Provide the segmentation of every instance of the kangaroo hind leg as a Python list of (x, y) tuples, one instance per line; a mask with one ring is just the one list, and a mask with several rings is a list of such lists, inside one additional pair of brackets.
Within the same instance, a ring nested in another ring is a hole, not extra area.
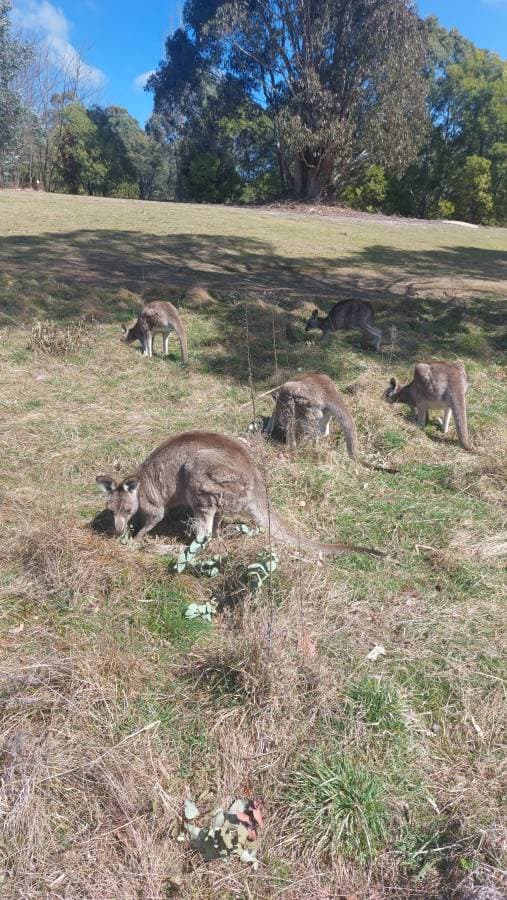
[(442, 420), (442, 431), (445, 435), (448, 431), (449, 427), (452, 416), (452, 410), (449, 406), (445, 410)]
[(418, 425), (422, 430), (426, 427), (428, 415), (428, 411), (427, 407), (423, 405), (419, 405), (417, 408), (417, 421)]

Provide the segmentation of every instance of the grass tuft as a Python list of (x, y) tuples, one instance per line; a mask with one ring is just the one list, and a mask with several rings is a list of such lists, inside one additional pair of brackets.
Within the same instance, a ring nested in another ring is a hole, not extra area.
[(381, 782), (374, 776), (340, 753), (338, 747), (333, 750), (320, 750), (312, 754), (293, 775), (288, 796), (290, 807), (301, 826), (301, 839), (315, 850), (323, 850), (332, 856), (337, 853), (362, 865), (371, 864), (387, 839), (388, 814)]
[(90, 329), (90, 322), (83, 318), (62, 327), (47, 321), (38, 321), (31, 328), (29, 344), (29, 350), (38, 351), (55, 356), (62, 356), (78, 353), (84, 345)]

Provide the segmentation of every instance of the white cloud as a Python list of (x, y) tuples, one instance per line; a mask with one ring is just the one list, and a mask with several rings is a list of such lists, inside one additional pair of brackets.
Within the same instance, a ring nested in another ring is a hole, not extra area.
[(133, 83), (135, 91), (139, 93), (143, 90), (150, 76), (154, 74), (156, 70), (151, 70), (140, 74), (135, 78)]
[(70, 41), (70, 34), (71, 24), (66, 17), (62, 9), (55, 6), (48, 0), (15, 0), (12, 11), (12, 17), (13, 23), (29, 35), (44, 41), (55, 64), (61, 64), (74, 70), (79, 69), (82, 82), (92, 89), (102, 88), (106, 81), (106, 76), (101, 70), (84, 62), (78, 51)]

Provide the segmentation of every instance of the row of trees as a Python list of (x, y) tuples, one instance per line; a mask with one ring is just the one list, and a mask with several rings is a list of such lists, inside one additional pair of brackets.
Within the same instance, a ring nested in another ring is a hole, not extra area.
[(96, 105), (88, 108), (72, 98), (63, 108), (61, 116), (61, 130), (52, 172), (51, 189), (74, 193), (136, 199), (167, 199), (174, 196), (173, 173), (170, 154), (165, 146), (139, 128), (139, 124), (125, 109), (113, 106), (105, 108)]
[(178, 166), (178, 198), (229, 201), (261, 199), (280, 195), (310, 199), (325, 197), (339, 198), (359, 208), (422, 216), (455, 216), (477, 222), (507, 221), (507, 63), (494, 53), (478, 49), (456, 31), (446, 32), (433, 17), (422, 21), (410, 0), (211, 0), (185, 0), (182, 26), (166, 39), (166, 57), (148, 83), (165, 140), (174, 148)]
[(447, 32), (433, 19), (427, 23), (430, 42), (430, 65), (428, 69), (428, 110), (431, 126), (426, 140), (401, 178), (393, 178), (389, 170), (374, 164), (368, 166), (356, 182), (348, 186), (343, 199), (360, 208), (384, 209), (389, 212), (426, 217), (454, 217), (473, 222), (497, 222), (501, 224), (507, 222), (507, 63), (495, 54), (478, 48), (455, 31)]
[(478, 49), (456, 31), (446, 32), (435, 19), (420, 20), (412, 0), (221, 0), (185, 0), (182, 26), (167, 38), (165, 58), (147, 84), (154, 97), (154, 112), (144, 132), (124, 108), (92, 106), (84, 88), (78, 57), (56, 64), (49, 51), (14, 38), (9, 30), (9, 0), (0, 0), (0, 179), (5, 183), (31, 183), (38, 178), (46, 189), (131, 197), (219, 202), (251, 202), (286, 196), (309, 200), (332, 197), (361, 209), (428, 217), (458, 217), (469, 221), (505, 223), (507, 214), (507, 63), (494, 53)]
[(113, 106), (104, 109), (90, 103), (91, 98), (87, 88), (86, 67), (77, 53), (56, 58), (52, 48), (43, 41), (31, 42), (12, 35), (9, 18), (10, 0), (0, 0), (0, 184), (11, 186), (39, 185), (46, 190), (148, 199), (171, 199), (175, 196), (173, 150), (159, 138), (154, 117), (148, 134), (125, 109)]

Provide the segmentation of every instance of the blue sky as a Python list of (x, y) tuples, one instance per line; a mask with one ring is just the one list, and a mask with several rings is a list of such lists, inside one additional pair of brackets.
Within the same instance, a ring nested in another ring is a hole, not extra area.
[[(133, 0), (30, 0), (13, 0), (15, 23), (46, 41), (55, 55), (71, 56), (79, 53), (87, 64), (85, 72), (89, 84), (95, 93), (94, 99), (103, 105), (115, 104), (126, 107), (143, 125), (152, 108), (152, 97), (141, 89), (146, 75), (155, 68), (164, 54), (164, 44), (167, 34), (179, 26), (182, 3), (174, 0), (149, 0), (144, 7)], [(422, 16), (436, 15), (446, 28), (455, 27), (478, 45), (507, 56), (507, 0), (418, 0)]]

